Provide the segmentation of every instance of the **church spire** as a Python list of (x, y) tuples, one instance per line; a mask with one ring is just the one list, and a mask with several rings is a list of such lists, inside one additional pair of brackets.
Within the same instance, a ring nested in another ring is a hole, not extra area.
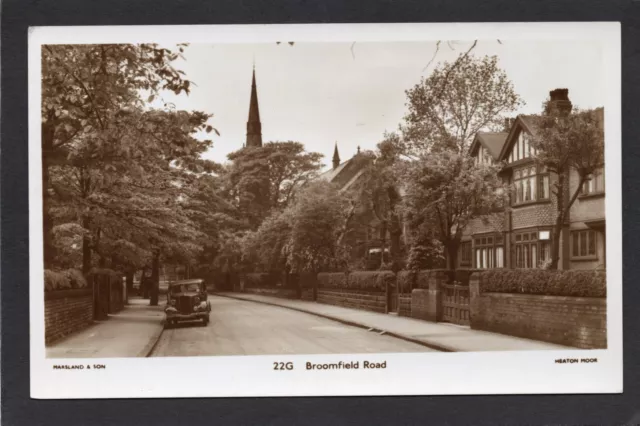
[(251, 90), (250, 105), (247, 126), (246, 147), (261, 147), (262, 145), (261, 125), (259, 111), (257, 92), (255, 74), (255, 65), (254, 63)]
[(335, 145), (333, 157), (333, 169), (335, 169), (339, 166), (340, 162), (340, 159), (337, 146), (337, 142), (336, 141)]

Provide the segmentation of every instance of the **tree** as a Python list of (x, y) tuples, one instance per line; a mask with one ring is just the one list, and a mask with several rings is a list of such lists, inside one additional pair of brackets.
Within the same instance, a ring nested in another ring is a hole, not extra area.
[[(433, 234), (443, 245), (447, 255), (447, 267), (455, 270), (459, 244), (464, 231), (470, 220), (474, 217), (485, 214), (503, 203), (506, 189), (497, 175), (498, 167), (478, 164), (468, 155), (446, 150), (422, 155), (416, 160), (403, 165), (403, 169), (398, 171), (405, 185), (405, 195), (402, 209), (409, 226), (415, 231), (425, 230)], [(427, 237), (418, 235), (422, 239)]]
[(294, 271), (313, 271), (343, 269), (346, 265), (348, 253), (348, 248), (345, 244), (344, 237), (350, 226), (354, 216), (356, 204), (348, 195), (336, 190), (334, 186), (326, 182), (314, 182), (305, 188), (286, 212), (285, 217), (290, 220), (290, 231), (282, 253), (286, 255), (287, 266)]
[(340, 192), (328, 182), (312, 182), (303, 188), (292, 202), (282, 211), (275, 211), (265, 219), (257, 230), (246, 234), (243, 243), (243, 260), (258, 270), (315, 271), (343, 268), (346, 264), (346, 255), (348, 251), (343, 238), (353, 220), (355, 209), (355, 202), (345, 194)]
[(249, 219), (251, 225), (255, 230), (262, 221), (274, 210), (283, 210), (293, 198), (297, 190), (314, 177), (320, 169), (322, 154), (311, 152), (306, 152), (303, 145), (299, 142), (288, 141), (284, 142), (269, 142), (260, 147), (248, 147), (232, 153), (228, 157), (232, 162), (228, 175), (231, 197), (236, 200), (236, 205)]
[[(589, 177), (604, 166), (604, 136), (602, 110), (580, 110), (556, 101), (547, 101), (544, 106), (544, 111), (542, 115), (533, 117), (534, 127), (531, 144), (537, 151), (535, 158), (537, 163), (555, 175), (557, 179), (552, 186), (551, 192), (556, 202), (556, 216), (553, 231), (551, 260), (550, 269), (557, 269), (560, 255), (560, 238), (571, 208)], [(574, 170), (578, 178), (577, 186), (571, 191), (569, 184), (569, 174)]]
[[(70, 144), (89, 139), (102, 141), (106, 143), (113, 140), (112, 132), (120, 130), (113, 125), (116, 117), (131, 108), (143, 108), (142, 92), (149, 92), (148, 101), (152, 101), (163, 89), (178, 93), (189, 91), (190, 82), (185, 79), (182, 72), (174, 69), (171, 64), (180, 54), (153, 44), (110, 44), (94, 45), (47, 45), (42, 47), (42, 99), (41, 112), (42, 118), (43, 230), (45, 267), (50, 267), (55, 261), (55, 246), (53, 242), (53, 223), (50, 211), (51, 207), (50, 168), (67, 162)], [(181, 45), (177, 48), (182, 51)]]
[[(398, 269), (400, 265), (401, 249), (401, 240), (403, 229), (402, 222), (398, 212), (398, 208), (402, 200), (399, 183), (394, 169), (401, 163), (400, 154), (400, 138), (396, 133), (386, 134), (384, 140), (378, 144), (376, 152), (362, 153), (367, 159), (363, 172), (350, 190), (355, 194), (359, 203), (365, 211), (373, 214), (379, 235), (381, 248), (380, 268), (384, 266), (384, 255), (387, 244), (387, 233), (390, 238), (390, 248), (391, 262), (394, 269)], [(364, 215), (363, 219), (367, 221), (366, 226), (370, 226), (369, 215)]]
[(505, 72), (498, 67), (498, 60), (496, 56), (477, 58), (467, 52), (458, 57), (456, 61), (439, 64), (429, 76), (423, 79), (411, 89), (406, 91), (408, 99), (408, 112), (404, 118), (402, 129), (405, 153), (415, 155), (433, 150), (450, 149), (464, 154), (479, 130), (496, 130), (503, 125), (501, 116), (514, 111), (523, 103), (515, 91)]

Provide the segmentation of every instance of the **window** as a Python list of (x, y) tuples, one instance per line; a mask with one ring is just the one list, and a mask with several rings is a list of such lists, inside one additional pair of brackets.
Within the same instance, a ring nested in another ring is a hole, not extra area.
[(488, 150), (484, 147), (480, 146), (477, 153), (475, 157), (475, 163), (478, 164), (493, 164), (493, 159), (490, 154)]
[(475, 244), (475, 259), (476, 263), (475, 267), (479, 269), (483, 269), (500, 268), (504, 267), (504, 252), (503, 245), (504, 243), (502, 235), (491, 235), (489, 236), (476, 237), (474, 240)]
[(587, 180), (583, 184), (582, 190), (582, 194), (588, 194), (603, 193), (605, 188), (604, 185), (604, 174), (602, 168), (587, 177)]
[(550, 258), (550, 250), (549, 231), (532, 232), (528, 232), (516, 234), (515, 239), (515, 268), (538, 268)]
[(461, 265), (467, 266), (471, 266), (472, 256), (472, 250), (471, 241), (465, 241), (461, 243)]
[(528, 134), (523, 131), (521, 131), (511, 150), (509, 158), (509, 162), (511, 163), (525, 158), (529, 158), (533, 155), (535, 155), (535, 149), (530, 143), (530, 138)]
[(514, 204), (524, 203), (539, 200), (544, 200), (549, 198), (549, 176), (545, 168), (538, 168), (534, 165), (515, 170), (513, 179), (515, 198)]
[(571, 252), (573, 258), (595, 258), (597, 254), (597, 239), (596, 232), (592, 230), (583, 230), (579, 231), (573, 231), (571, 234)]

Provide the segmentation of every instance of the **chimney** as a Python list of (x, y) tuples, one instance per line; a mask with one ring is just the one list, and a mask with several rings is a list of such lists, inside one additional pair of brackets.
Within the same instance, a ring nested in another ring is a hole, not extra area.
[(513, 118), (505, 117), (504, 122), (504, 132), (509, 133), (515, 121), (515, 118)]
[(550, 91), (549, 96), (549, 100), (547, 104), (545, 112), (549, 113), (553, 110), (559, 111), (562, 115), (571, 113), (572, 108), (572, 104), (568, 96), (568, 89), (564, 88), (560, 89), (561, 88)]

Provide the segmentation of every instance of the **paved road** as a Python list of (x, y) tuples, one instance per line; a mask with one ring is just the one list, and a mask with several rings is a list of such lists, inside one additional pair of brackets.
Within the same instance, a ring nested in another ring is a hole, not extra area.
[(211, 323), (205, 327), (198, 323), (183, 323), (174, 328), (165, 330), (151, 356), (165, 356), (249, 355), (355, 353), (429, 352), (433, 350), (423, 346), (388, 336), (383, 336), (355, 327), (344, 325), (334, 321), (284, 308), (220, 297), (210, 296), (212, 306)]

